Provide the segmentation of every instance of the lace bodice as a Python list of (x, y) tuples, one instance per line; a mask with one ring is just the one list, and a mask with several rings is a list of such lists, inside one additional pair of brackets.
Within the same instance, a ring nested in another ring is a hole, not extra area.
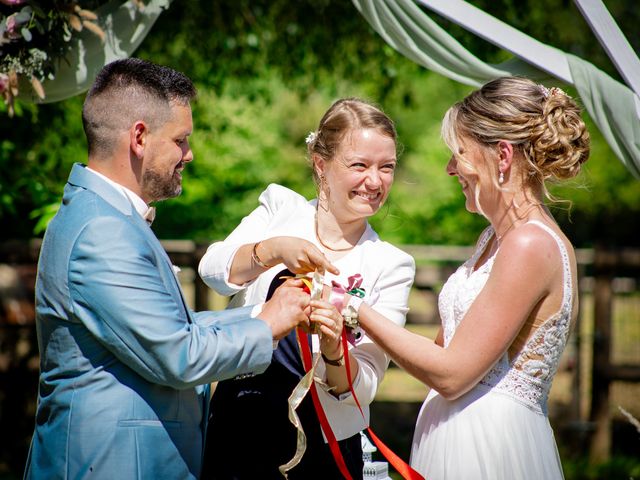
[[(555, 240), (561, 253), (564, 274), (562, 303), (559, 311), (543, 322), (528, 339), (516, 357), (510, 360), (507, 351), (482, 380), (480, 384), (507, 395), (537, 411), (545, 413), (548, 394), (562, 353), (567, 342), (572, 314), (572, 278), (569, 257), (566, 247), (557, 234), (543, 223), (536, 221), (529, 221), (547, 231)], [(443, 327), (445, 349), (449, 345), (457, 327), (488, 279), (495, 258), (495, 254), (474, 272), (474, 266), (486, 247), (494, 231), (490, 226), (482, 235), (473, 256), (462, 265), (456, 271), (446, 282), (440, 294), (438, 304)]]

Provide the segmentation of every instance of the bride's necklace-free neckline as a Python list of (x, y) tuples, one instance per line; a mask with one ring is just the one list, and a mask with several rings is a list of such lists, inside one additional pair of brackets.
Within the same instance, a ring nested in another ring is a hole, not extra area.
[(498, 234), (496, 230), (496, 240), (498, 245), (500, 245), (502, 240), (507, 233), (513, 228), (516, 222), (516, 220), (514, 220), (509, 226), (502, 234)]
[(526, 218), (531, 210), (541, 205), (543, 205), (540, 203), (531, 204), (521, 215), (523, 216), (520, 218), (515, 218), (506, 230), (500, 234), (494, 228), (497, 243), (499, 246), (502, 240), (511, 230), (515, 225), (518, 221), (522, 220), (526, 223), (530, 220)]
[(337, 248), (332, 247), (324, 243), (324, 242), (320, 236), (318, 228), (318, 216), (316, 211), (314, 220), (315, 234), (318, 241), (323, 247), (331, 251), (336, 252), (342, 252), (351, 250), (357, 245), (350, 245), (349, 247)]

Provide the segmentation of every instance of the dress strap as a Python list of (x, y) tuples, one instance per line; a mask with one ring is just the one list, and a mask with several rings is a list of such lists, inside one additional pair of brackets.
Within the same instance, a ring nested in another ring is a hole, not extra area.
[(569, 255), (565, 244), (556, 232), (544, 223), (538, 220), (529, 220), (527, 224), (535, 224), (547, 232), (556, 242), (560, 251), (563, 264), (564, 279), (563, 280), (563, 295), (562, 308), (566, 307), (571, 308), (572, 302), (572, 294), (573, 290), (572, 285), (572, 276)]
[(486, 227), (480, 235), (479, 239), (477, 242), (476, 247), (473, 253), (469, 259), (464, 263), (470, 268), (474, 268), (478, 260), (482, 254), (485, 250), (489, 241), (495, 233), (493, 229), (490, 225)]
[(495, 233), (493, 227), (490, 225), (484, 229), (484, 230), (481, 234), (477, 244), (476, 252), (483, 252), (488, 242)]

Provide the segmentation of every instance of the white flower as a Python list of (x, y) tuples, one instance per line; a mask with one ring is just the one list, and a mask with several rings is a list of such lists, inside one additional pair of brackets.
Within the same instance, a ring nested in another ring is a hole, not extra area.
[(548, 88), (541, 84), (538, 84), (537, 87), (540, 92), (545, 99), (549, 97), (550, 93), (550, 91)]
[(558, 87), (554, 87), (548, 88), (541, 84), (536, 85), (543, 96), (545, 100), (551, 96), (561, 95), (565, 95), (566, 97), (566, 94), (563, 90)]
[(315, 140), (317, 137), (317, 135), (315, 131), (310, 131), (305, 140), (306, 144), (308, 145), (315, 141)]

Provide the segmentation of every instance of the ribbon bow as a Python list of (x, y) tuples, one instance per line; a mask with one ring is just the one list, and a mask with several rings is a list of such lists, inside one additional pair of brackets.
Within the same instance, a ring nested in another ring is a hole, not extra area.
[(358, 273), (348, 277), (348, 282), (346, 286), (341, 285), (333, 279), (332, 282), (332, 287), (336, 293), (343, 294), (345, 293), (362, 298), (364, 298), (365, 294), (365, 290), (361, 287), (363, 280), (362, 276)]

